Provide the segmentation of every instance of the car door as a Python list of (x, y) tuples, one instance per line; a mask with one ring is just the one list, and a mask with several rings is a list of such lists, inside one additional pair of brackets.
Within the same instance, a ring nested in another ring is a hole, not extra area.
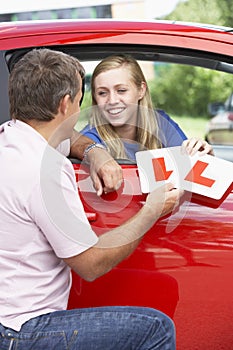
[[(165, 312), (174, 319), (177, 331), (177, 348), (182, 350), (231, 349), (233, 341), (232, 330), (233, 307), (232, 299), (233, 277), (233, 235), (232, 226), (233, 194), (231, 185), (220, 200), (212, 200), (206, 196), (187, 193), (179, 210), (171, 215), (160, 220), (152, 227), (133, 254), (106, 275), (91, 283), (85, 281), (74, 273), (68, 308), (110, 305), (133, 305), (153, 307)], [(79, 58), (82, 63), (89, 62), (86, 66), (87, 75), (91, 76), (90, 62), (96, 62), (110, 54), (122, 52), (133, 55), (143, 66), (149, 77), (152, 76), (150, 85), (155, 106), (166, 110), (186, 132), (188, 136), (204, 136), (207, 119), (196, 114), (192, 119), (194, 109), (200, 106), (204, 99), (206, 106), (214, 96), (206, 94), (211, 83), (219, 95), (226, 92), (232, 85), (233, 62), (232, 57), (232, 36), (229, 30), (219, 30), (193, 25), (169, 23), (158, 23), (95, 21), (45, 22), (17, 25), (12, 25), (0, 31), (1, 53), (1, 97), (2, 117), (1, 122), (9, 118), (8, 110), (7, 87), (8, 72), (5, 58), (9, 67), (25, 52), (35, 47), (48, 47), (66, 52)], [(76, 176), (77, 186), (87, 216), (94, 231), (99, 235), (131, 218), (144, 204), (146, 196), (141, 190), (137, 164), (120, 161), (125, 181), (119, 191), (97, 197), (93, 188), (88, 167), (81, 162), (72, 160)], [(216, 156), (232, 161), (232, 148), (220, 146), (215, 147)], [(179, 75), (172, 79), (177, 68), (186, 73), (183, 77)], [(192, 67), (201, 70), (201, 80), (197, 74), (191, 74)], [(84, 111), (82, 111), (80, 129), (87, 121)], [(85, 95), (88, 99), (89, 80), (87, 78)], [(216, 90), (222, 80), (225, 84), (224, 88)], [(83, 101), (84, 109), (89, 109), (88, 101)], [(211, 72), (216, 72), (213, 80)], [(190, 103), (186, 104), (188, 96)]]

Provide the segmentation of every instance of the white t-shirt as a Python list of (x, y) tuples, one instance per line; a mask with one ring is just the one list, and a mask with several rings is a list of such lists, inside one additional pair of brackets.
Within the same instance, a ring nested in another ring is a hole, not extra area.
[[(71, 162), (59, 152), (48, 145), (47, 141), (35, 130), (25, 123), (18, 121), (10, 121), (0, 126), (0, 199), (0, 303), (1, 307), (0, 322), (5, 326), (19, 331), (23, 323), (33, 317), (53, 311), (66, 309), (71, 282), (70, 268), (60, 259), (77, 255), (96, 244), (98, 239), (92, 230), (87, 219), (80, 199), (78, 195), (74, 171)], [(60, 146), (60, 150), (68, 154), (69, 143), (65, 142)]]

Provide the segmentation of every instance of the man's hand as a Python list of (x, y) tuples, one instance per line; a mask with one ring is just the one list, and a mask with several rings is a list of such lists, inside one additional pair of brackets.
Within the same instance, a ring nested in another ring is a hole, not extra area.
[(148, 195), (144, 207), (148, 207), (150, 209), (151, 213), (151, 214), (155, 216), (153, 217), (158, 219), (170, 213), (176, 208), (177, 208), (180, 202), (180, 199), (184, 192), (183, 190), (174, 189), (173, 185), (169, 183), (169, 184), (164, 185), (153, 191)]
[(178, 205), (180, 197), (183, 192), (174, 188), (170, 183), (157, 189), (150, 193), (147, 198), (146, 203), (134, 216), (130, 217), (128, 221), (121, 225), (99, 236), (99, 239), (95, 246), (88, 249), (82, 253), (72, 257), (64, 259), (67, 264), (83, 278), (88, 281), (92, 281), (110, 271), (115, 266), (132, 253), (138, 245), (145, 234), (160, 217), (169, 213)]
[[(98, 148), (92, 148), (88, 153), (88, 160), (90, 164), (90, 174), (93, 184), (98, 196), (101, 196), (103, 192), (108, 193), (119, 189), (123, 181), (122, 169), (119, 165), (111, 156), (106, 150)], [(71, 142), (70, 156), (82, 160), (83, 156), (86, 147), (93, 143), (93, 140), (86, 137), (74, 130), (72, 135)]]

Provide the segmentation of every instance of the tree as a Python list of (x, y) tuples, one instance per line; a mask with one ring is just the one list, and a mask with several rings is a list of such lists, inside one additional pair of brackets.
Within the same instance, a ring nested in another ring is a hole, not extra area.
[(183, 1), (178, 4), (173, 12), (163, 18), (169, 20), (196, 22), (209, 24), (213, 24), (223, 26), (227, 26), (231, 27), (233, 22), (233, 0), (189, 0), (187, 1)]
[(233, 4), (232, 0), (215, 0), (218, 7), (219, 7), (220, 11), (220, 18), (223, 25), (226, 26), (232, 27), (233, 21)]
[[(172, 68), (169, 72), (161, 73), (157, 80), (158, 85), (154, 86), (153, 81), (151, 88), (154, 93), (155, 105), (162, 108), (166, 105), (166, 110), (172, 114), (178, 115), (207, 116), (207, 102), (224, 101), (228, 95), (232, 92), (232, 75), (228, 74), (222, 75), (218, 72), (209, 70), (202, 69), (197, 67), (184, 67), (178, 66)], [(233, 20), (233, 0), (189, 0), (180, 2), (176, 7), (174, 11), (165, 17), (166, 20), (170, 20), (211, 24), (222, 26), (232, 26)]]
[(207, 106), (208, 102), (224, 101), (228, 97), (232, 90), (232, 79), (231, 75), (199, 67), (187, 66), (169, 65), (165, 64), (162, 70), (161, 68), (159, 74), (154, 80), (149, 82), (149, 86), (151, 93), (153, 104), (158, 108), (165, 109), (170, 114), (180, 116), (188, 116), (207, 117)]

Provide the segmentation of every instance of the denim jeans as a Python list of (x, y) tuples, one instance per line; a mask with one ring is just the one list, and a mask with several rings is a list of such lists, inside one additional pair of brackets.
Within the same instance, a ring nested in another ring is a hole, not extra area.
[(0, 324), (0, 349), (4, 350), (91, 350), (150, 350), (154, 349), (159, 350), (175, 350), (175, 329), (172, 320), (164, 314), (154, 309), (141, 307), (120, 307), (105, 307), (78, 309), (54, 312), (36, 317), (26, 322), (22, 327), (19, 333)]

